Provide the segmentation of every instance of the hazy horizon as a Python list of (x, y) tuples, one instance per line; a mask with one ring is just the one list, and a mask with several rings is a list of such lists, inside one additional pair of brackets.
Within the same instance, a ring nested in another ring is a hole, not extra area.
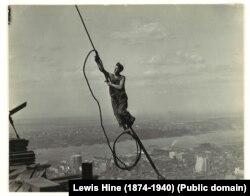
[[(225, 118), (225, 119), (230, 118), (243, 118), (244, 120), (244, 113), (202, 113), (204, 114), (198, 113), (178, 113), (172, 112), (174, 113), (168, 113), (163, 115), (157, 114), (151, 114), (145, 115), (141, 114), (137, 115), (136, 123), (140, 123), (145, 121), (152, 120), (152, 124), (156, 121), (164, 121), (167, 123), (177, 122), (198, 121), (205, 121), (210, 119)], [(54, 121), (55, 123), (59, 122), (67, 124), (68, 123), (81, 122), (79, 121), (86, 122), (90, 122), (88, 123), (94, 122), (95, 125), (97, 121), (99, 126), (100, 119), (99, 114), (99, 113), (97, 113), (92, 116), (83, 116), (59, 117), (61, 116), (55, 117), (35, 117), (37, 116), (29, 117), (22, 117), (22, 115), (13, 115), (12, 117), (14, 121), (14, 122), (23, 124), (28, 122), (29, 124), (32, 120), (36, 123), (43, 122), (50, 122)], [(110, 115), (107, 115), (102, 117), (104, 122), (104, 124), (115, 124), (118, 126), (117, 122), (114, 116)]]

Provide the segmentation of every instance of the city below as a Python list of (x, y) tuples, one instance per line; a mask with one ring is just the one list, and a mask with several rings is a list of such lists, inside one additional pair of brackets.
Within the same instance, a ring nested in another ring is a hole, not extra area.
[[(229, 145), (221, 147), (213, 145), (209, 143), (203, 143), (191, 149), (187, 148), (172, 147), (168, 148), (156, 148), (149, 153), (160, 173), (167, 179), (244, 179), (244, 159), (243, 146), (240, 144)], [(148, 159), (143, 154), (141, 159), (135, 168), (130, 171), (122, 170), (116, 167), (112, 156), (104, 158), (100, 157), (96, 157), (90, 161), (94, 164), (94, 174), (100, 177), (98, 179), (112, 179), (116, 180), (127, 179), (157, 179), (157, 176), (149, 163)], [(77, 154), (71, 156), (70, 162), (64, 160), (48, 168), (47, 173), (48, 177), (52, 178), (61, 177), (74, 174), (81, 174), (81, 168), (82, 156)], [(127, 164), (133, 164), (136, 154), (136, 153), (118, 157), (121, 159)]]
[[(244, 179), (244, 147), (243, 142), (244, 138), (243, 127), (243, 118), (238, 117), (236, 118), (217, 118), (197, 121), (175, 122), (168, 123), (161, 121), (148, 122), (150, 121), (137, 122), (134, 127), (139, 137), (146, 143), (150, 140), (155, 141), (160, 138), (166, 138), (172, 141), (171, 145), (167, 144), (158, 145), (154, 143), (147, 145), (146, 149), (160, 173), (166, 179)], [(100, 148), (106, 148), (105, 139), (98, 124), (53, 124), (44, 124), (20, 125), (22, 131), (21, 134), (30, 141), (29, 145), (29, 149), (34, 150), (39, 161), (40, 152), (44, 149), (43, 160), (51, 165), (47, 170), (47, 177), (51, 179), (73, 175), (81, 174), (81, 163), (85, 160), (92, 162), (94, 175), (97, 175), (99, 179), (158, 179), (148, 160), (143, 153), (139, 162), (132, 170), (128, 171), (119, 169), (115, 165), (111, 152), (104, 153), (95, 151), (89, 153), (91, 157), (85, 157), (84, 153), (93, 145), (100, 144)], [(126, 152), (126, 148), (132, 148), (130, 144), (135, 142), (131, 138), (125, 137), (120, 139), (119, 144), (124, 143), (122, 148), (125, 148), (118, 156), (128, 165), (133, 164), (136, 157), (136, 148)], [(108, 124), (106, 127), (111, 143), (120, 133), (115, 124)], [(212, 141), (199, 141), (199, 137), (207, 134), (216, 134), (224, 137), (221, 141), (216, 143)], [(191, 136), (197, 140), (193, 145), (185, 145), (185, 142), (181, 145), (176, 145), (176, 138), (182, 138), (183, 142), (187, 136)], [(59, 152), (68, 157), (66, 158), (59, 157), (58, 150), (63, 151), (63, 148), (65, 152)], [(75, 151), (73, 147), (82, 147), (82, 150)]]

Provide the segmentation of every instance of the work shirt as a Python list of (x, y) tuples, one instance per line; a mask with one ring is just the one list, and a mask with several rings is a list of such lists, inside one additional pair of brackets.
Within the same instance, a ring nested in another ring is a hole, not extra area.
[[(117, 89), (111, 86), (110, 85), (109, 90), (111, 97), (115, 96), (116, 97), (120, 97), (122, 95), (126, 95), (125, 88), (125, 81), (124, 84), (122, 88), (121, 89)], [(119, 85), (123, 77), (124, 77), (125, 80), (125, 77), (121, 75), (122, 76), (115, 77), (115, 75), (110, 73), (109, 74), (111, 83), (116, 84), (114, 85)]]

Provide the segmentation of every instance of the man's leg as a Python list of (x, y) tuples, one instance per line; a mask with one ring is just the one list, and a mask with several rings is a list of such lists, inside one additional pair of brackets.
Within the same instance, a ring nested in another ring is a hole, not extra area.
[(118, 112), (118, 105), (119, 107), (118, 103), (118, 99), (114, 97), (111, 97), (111, 101), (114, 114), (118, 122), (120, 127), (124, 126), (123, 125), (122, 122), (122, 118), (121, 120), (119, 113)]
[(121, 96), (118, 102), (119, 102), (118, 109), (118, 114), (120, 117), (121, 120), (122, 118), (122, 123), (127, 125), (128, 127), (132, 126), (135, 120), (135, 119), (127, 110), (128, 105), (127, 101), (127, 99), (128, 101), (127, 96)]

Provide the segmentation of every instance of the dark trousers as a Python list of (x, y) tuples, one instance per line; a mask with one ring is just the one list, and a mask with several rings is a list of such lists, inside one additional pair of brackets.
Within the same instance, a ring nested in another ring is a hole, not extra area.
[(126, 94), (123, 94), (119, 95), (111, 96), (111, 101), (114, 114), (118, 122), (120, 127), (121, 127), (128, 123), (132, 117), (132, 115), (127, 111), (128, 103), (128, 98)]

